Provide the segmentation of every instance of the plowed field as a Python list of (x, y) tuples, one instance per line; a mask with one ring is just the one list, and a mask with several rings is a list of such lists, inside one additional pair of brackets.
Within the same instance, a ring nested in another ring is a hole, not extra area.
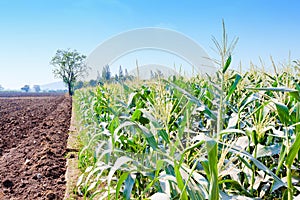
[(21, 200), (30, 199), (62, 199), (64, 195), (65, 191), (66, 151), (66, 146), (68, 135), (68, 129), (70, 125), (71, 111), (71, 98), (63, 95), (54, 95), (48, 96), (42, 95), (36, 96), (6, 97), (0, 97), (0, 199), (16, 199)]

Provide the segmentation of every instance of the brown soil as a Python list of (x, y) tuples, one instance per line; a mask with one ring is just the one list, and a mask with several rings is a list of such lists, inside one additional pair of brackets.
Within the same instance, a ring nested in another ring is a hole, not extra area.
[(65, 191), (66, 151), (66, 145), (70, 123), (71, 113), (71, 98), (61, 95), (48, 96), (0, 98), (0, 199), (63, 199)]

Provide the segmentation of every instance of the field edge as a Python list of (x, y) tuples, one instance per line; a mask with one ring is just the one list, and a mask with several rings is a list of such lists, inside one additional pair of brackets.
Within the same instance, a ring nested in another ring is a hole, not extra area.
[(72, 101), (72, 113), (70, 126), (69, 130), (67, 143), (66, 168), (66, 175), (65, 173), (66, 180), (66, 189), (65, 193), (64, 200), (74, 200), (81, 199), (79, 196), (74, 193), (74, 189), (75, 190), (78, 177), (79, 177), (80, 171), (78, 168), (78, 154), (80, 147), (79, 141), (78, 138), (78, 134), (79, 134), (76, 123), (76, 113), (74, 105)]

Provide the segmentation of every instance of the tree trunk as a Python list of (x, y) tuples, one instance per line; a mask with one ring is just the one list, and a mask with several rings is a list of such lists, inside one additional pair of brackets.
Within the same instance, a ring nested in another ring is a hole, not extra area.
[(68, 86), (68, 91), (70, 96), (74, 95), (73, 94), (72, 85), (69, 81)]

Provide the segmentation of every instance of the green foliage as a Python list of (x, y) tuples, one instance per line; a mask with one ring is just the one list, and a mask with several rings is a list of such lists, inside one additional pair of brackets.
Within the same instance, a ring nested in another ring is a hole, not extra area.
[(206, 143), (206, 147), (208, 156), (209, 172), (209, 181), (210, 185), (209, 194), (209, 199), (219, 199), (219, 194), (218, 175), (218, 167), (217, 169), (218, 163), (218, 153), (217, 142), (213, 140), (208, 140)]

